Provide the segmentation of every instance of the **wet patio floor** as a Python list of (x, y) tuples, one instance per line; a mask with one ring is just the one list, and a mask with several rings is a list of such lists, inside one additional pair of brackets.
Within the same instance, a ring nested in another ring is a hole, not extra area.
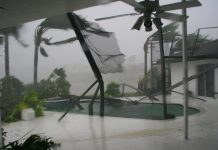
[(176, 150), (214, 150), (218, 149), (218, 115), (217, 111), (218, 105), (218, 100), (210, 99), (206, 102), (201, 102), (194, 100), (190, 100), (191, 105), (201, 110), (200, 114), (191, 115), (189, 118), (189, 139), (184, 141), (183, 134), (183, 117), (178, 117), (173, 120), (161, 120), (139, 119), (116, 117), (108, 117), (90, 116), (82, 114), (76, 114), (70, 113), (60, 122), (58, 122), (58, 118), (63, 114), (60, 112), (53, 112), (49, 111), (45, 112), (45, 116), (29, 121), (20, 121), (4, 125), (4, 128), (8, 133), (6, 141), (12, 141), (18, 139), (28, 132), (40, 134), (50, 137), (52, 137), (55, 142), (60, 142), (61, 144), (60, 150)]

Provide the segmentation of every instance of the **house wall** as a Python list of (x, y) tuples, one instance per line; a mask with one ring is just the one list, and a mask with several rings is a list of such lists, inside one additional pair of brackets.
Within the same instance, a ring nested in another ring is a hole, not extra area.
[[(177, 62), (179, 63), (172, 63), (171, 66), (171, 83), (172, 85), (180, 81), (182, 81), (183, 75), (183, 66), (182, 62)], [(188, 76), (190, 76), (196, 74), (197, 74), (197, 67), (198, 65), (207, 64), (218, 64), (218, 59), (212, 59), (208, 60), (204, 60), (194, 61), (190, 61), (188, 64)], [(190, 90), (193, 94), (193, 96), (197, 96), (198, 95), (197, 80), (198, 79), (194, 79), (189, 82), (189, 92)], [(216, 69), (215, 70), (215, 92), (218, 92), (218, 68)], [(183, 93), (183, 87), (182, 85), (178, 87), (172, 90)], [(173, 93), (171, 94), (175, 97), (180, 97), (182, 96), (175, 93)]]

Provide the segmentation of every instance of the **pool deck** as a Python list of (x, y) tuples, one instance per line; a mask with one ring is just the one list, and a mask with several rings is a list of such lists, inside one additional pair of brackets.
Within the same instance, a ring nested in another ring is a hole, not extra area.
[[(45, 116), (29, 121), (20, 121), (4, 125), (4, 129), (8, 132), (6, 141), (12, 141), (18, 139), (31, 130), (31, 134), (35, 133), (45, 135), (52, 138), (55, 142), (61, 143), (61, 147), (57, 149), (64, 150), (176, 150), (218, 150), (218, 112), (217, 114), (218, 103), (218, 99), (208, 99), (206, 103), (198, 100), (190, 99), (190, 105), (201, 109), (201, 113), (189, 117), (189, 140), (184, 140), (183, 126), (184, 122), (183, 117), (178, 117), (173, 120), (152, 120), (136, 119), (113, 117), (103, 117), (69, 113), (61, 122), (58, 122), (58, 118), (63, 114), (58, 112), (46, 112)], [(178, 99), (173, 99), (174, 102), (182, 102), (180, 98)], [(172, 102), (170, 98), (168, 102)]]

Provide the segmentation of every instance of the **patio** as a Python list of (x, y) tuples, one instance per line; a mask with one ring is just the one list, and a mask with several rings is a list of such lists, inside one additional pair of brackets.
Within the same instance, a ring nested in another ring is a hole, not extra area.
[[(201, 113), (189, 117), (189, 140), (184, 140), (183, 126), (184, 122), (183, 117), (178, 117), (174, 120), (169, 120), (165, 121), (161, 120), (152, 120), (136, 119), (113, 117), (108, 117), (90, 116), (86, 115), (69, 113), (60, 123), (58, 119), (63, 113), (46, 111), (45, 116), (29, 121), (21, 121), (4, 125), (4, 129), (8, 132), (6, 141), (12, 141), (20, 138), (28, 132), (40, 134), (50, 137), (56, 142), (61, 144), (60, 150), (66, 150), (70, 149), (81, 150), (112, 150), (116, 149), (123, 150), (140, 150), (144, 149), (155, 150), (185, 150), (213, 150), (218, 148), (218, 131), (216, 130), (218, 126), (218, 115), (216, 112), (218, 105), (217, 99), (209, 99), (205, 102), (201, 102), (197, 100), (190, 99), (190, 105), (201, 109)], [(182, 102), (180, 98), (174, 99), (173, 101)]]

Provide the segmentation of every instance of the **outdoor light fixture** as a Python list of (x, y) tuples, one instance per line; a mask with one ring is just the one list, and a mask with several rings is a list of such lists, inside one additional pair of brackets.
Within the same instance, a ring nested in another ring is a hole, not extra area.
[(139, 2), (138, 2), (134, 0), (120, 0), (123, 2), (134, 7), (134, 8), (137, 13), (132, 13), (117, 15), (106, 17), (94, 19), (97, 21), (105, 20), (110, 19), (127, 16), (139, 15), (144, 14), (138, 18), (132, 28), (133, 29), (140, 30), (141, 27), (144, 21), (145, 30), (147, 31), (151, 31), (152, 29), (152, 22), (155, 24), (153, 19), (158, 18), (166, 19), (175, 21), (179, 22), (183, 22), (186, 18), (187, 20), (187, 16), (176, 14), (168, 12), (166, 11), (169, 11), (181, 9), (194, 7), (201, 6), (201, 3), (197, 0), (192, 0), (181, 2), (180, 2), (159, 6), (159, 0), (146, 0)]
[(135, 6), (135, 10), (141, 12), (139, 13), (143, 13), (144, 15), (139, 17), (136, 22), (132, 28), (133, 29), (140, 30), (141, 27), (144, 21), (145, 31), (150, 32), (148, 31), (152, 31), (152, 12), (156, 11), (158, 7), (158, 3), (156, 1), (152, 1), (146, 0), (138, 3), (142, 6), (144, 6), (144, 12), (142, 12), (139, 8), (138, 10)]
[[(197, 0), (193, 0), (182, 2), (181, 2), (170, 4), (159, 6), (159, 1), (157, 0), (146, 0), (139, 2), (134, 1), (136, 0), (121, 0), (124, 2), (134, 7), (135, 11), (136, 11), (139, 13), (144, 15), (138, 18), (132, 29), (140, 30), (141, 26), (143, 23), (144, 21), (145, 31), (148, 31), (146, 32), (152, 31), (152, 24), (154, 23), (157, 28), (159, 29), (159, 25), (160, 26), (163, 24), (157, 18), (169, 19), (170, 20), (177, 21), (181, 22), (188, 18), (187, 17), (187, 16), (177, 14), (166, 12), (165, 11), (177, 10), (178, 9), (188, 8), (192, 7), (201, 6), (201, 3)], [(143, 16), (143, 21), (142, 22), (142, 18)]]
[(151, 15), (147, 15), (147, 14), (143, 16), (145, 16), (144, 19), (145, 17), (144, 25), (145, 27), (145, 31), (150, 32), (148, 31), (152, 31), (152, 24)]

